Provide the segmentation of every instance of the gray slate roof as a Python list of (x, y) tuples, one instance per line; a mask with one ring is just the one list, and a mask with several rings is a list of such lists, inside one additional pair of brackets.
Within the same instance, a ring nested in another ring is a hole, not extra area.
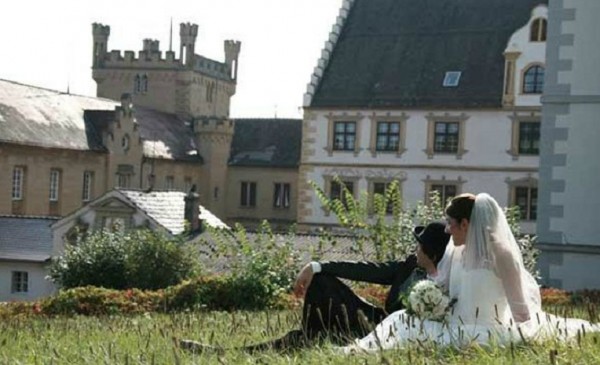
[[(0, 142), (6, 142), (46, 147), (80, 150), (105, 150), (102, 141), (102, 132), (115, 118), (115, 108), (121, 103), (106, 99), (75, 95), (21, 84), (12, 81), (0, 80)], [(191, 129), (184, 121), (173, 114), (164, 113), (145, 108), (136, 108), (135, 116), (144, 144), (144, 153), (145, 157), (185, 160), (200, 160)]]
[(28, 145), (79, 150), (98, 150), (98, 140), (88, 140), (84, 118), (84, 110), (93, 110), (112, 111), (118, 103), (105, 99), (74, 95), (26, 85), (0, 79), (0, 142), (8, 142)]
[[(132, 204), (144, 212), (171, 233), (175, 235), (183, 232), (185, 228), (185, 216), (184, 218), (185, 203), (184, 198), (186, 194), (178, 191), (156, 191), (146, 192), (138, 190), (131, 190), (119, 189), (119, 192), (123, 194)], [(216, 228), (222, 228), (227, 227), (223, 222), (204, 207), (200, 205), (200, 218), (204, 224), (207, 224)]]
[(6, 216), (0, 216), (0, 260), (28, 261), (29, 262), (44, 262), (49, 259), (52, 253), (53, 245), (52, 231), (50, 225), (55, 222), (58, 218), (44, 217), (28, 217)]
[(302, 130), (302, 120), (298, 119), (235, 119), (235, 131), (232, 142), (229, 165), (234, 166), (259, 166), (282, 167), (297, 167), (300, 161)]
[[(311, 103), (310, 107), (392, 107), (407, 108), (430, 107), (465, 108), (500, 107), (502, 103), (504, 64), (503, 53), (513, 32), (526, 24), (534, 7), (540, 4), (546, 4), (548, 0), (355, 0)], [(442, 82), (447, 71), (462, 71), (459, 87), (443, 87)]]

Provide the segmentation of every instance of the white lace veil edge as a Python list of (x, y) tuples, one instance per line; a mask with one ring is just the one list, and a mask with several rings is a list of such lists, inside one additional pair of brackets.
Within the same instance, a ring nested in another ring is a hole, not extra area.
[(464, 253), (463, 262), (465, 270), (487, 269), (492, 271), (501, 279), (514, 316), (518, 312), (524, 313), (526, 311), (530, 314), (541, 310), (541, 302), (538, 285), (534, 278), (524, 267), (522, 254), (513, 234), (503, 211), (495, 200), (488, 193), (477, 194), (471, 215)]

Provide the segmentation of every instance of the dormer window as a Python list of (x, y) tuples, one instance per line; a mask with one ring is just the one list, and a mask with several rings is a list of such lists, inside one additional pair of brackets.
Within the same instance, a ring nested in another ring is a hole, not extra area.
[(537, 18), (532, 21), (530, 31), (530, 42), (545, 42), (547, 35), (547, 20), (544, 18)]
[(445, 75), (443, 82), (443, 86), (446, 87), (457, 87), (459, 83), (461, 75), (461, 71), (447, 71)]
[(540, 94), (543, 92), (544, 80), (544, 67), (540, 65), (535, 65), (530, 67), (524, 72), (523, 81), (523, 94)]

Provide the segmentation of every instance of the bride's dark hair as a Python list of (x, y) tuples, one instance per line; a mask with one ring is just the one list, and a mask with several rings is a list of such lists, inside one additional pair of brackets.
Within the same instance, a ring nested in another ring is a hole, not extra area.
[(445, 210), (445, 214), (460, 223), (464, 219), (470, 221), (473, 208), (475, 201), (476, 195), (469, 193), (464, 193), (452, 198)]

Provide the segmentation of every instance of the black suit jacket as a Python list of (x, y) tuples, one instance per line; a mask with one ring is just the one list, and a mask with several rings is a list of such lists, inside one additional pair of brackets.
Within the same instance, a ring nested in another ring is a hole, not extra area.
[(328, 261), (320, 262), (321, 266), (321, 272), (345, 279), (391, 286), (386, 299), (385, 306), (386, 313), (391, 313), (404, 307), (398, 299), (400, 294), (405, 292), (410, 288), (413, 283), (426, 277), (425, 272), (417, 266), (417, 260), (415, 255), (411, 255), (404, 261), (391, 261), (378, 263), (365, 261), (358, 262), (354, 261)]

